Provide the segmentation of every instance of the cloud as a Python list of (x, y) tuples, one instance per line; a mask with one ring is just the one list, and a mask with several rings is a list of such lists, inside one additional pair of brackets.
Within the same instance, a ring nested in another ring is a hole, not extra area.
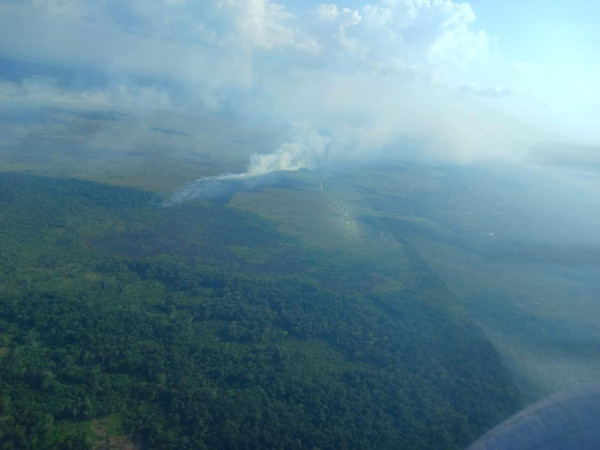
[(499, 98), (508, 97), (514, 95), (514, 93), (511, 89), (497, 86), (491, 87), (480, 87), (472, 84), (469, 84), (461, 86), (461, 90), (466, 93), (483, 97), (490, 98)]
[(476, 17), (469, 3), (459, 3), (451, 1), (427, 0), (385, 0), (376, 5), (368, 5), (364, 7), (365, 39), (374, 40), (379, 44), (377, 47), (380, 58), (390, 55), (404, 60), (406, 64), (425, 64), (439, 67), (445, 64), (451, 64), (464, 67), (476, 59), (485, 56), (488, 51), (488, 37), (484, 30), (473, 29)]
[(331, 21), (336, 19), (338, 17), (339, 13), (337, 6), (334, 4), (324, 4), (319, 6), (317, 9), (317, 13), (320, 20), (327, 20)]
[(308, 38), (302, 34), (298, 28), (293, 27), (290, 23), (295, 16), (288, 12), (283, 4), (274, 3), (269, 0), (217, 0), (218, 7), (227, 12), (231, 27), (228, 38), (234, 46), (248, 48), (261, 48), (269, 50), (282, 47), (293, 47), (303, 50), (318, 51), (318, 45), (315, 40)]
[(77, 18), (82, 16), (85, 10), (85, 3), (81, 0), (31, 0), (34, 7), (46, 10), (50, 15)]
[(363, 13), (365, 18), (365, 21), (368, 27), (381, 27), (385, 26), (392, 20), (393, 16), (392, 10), (388, 8), (384, 8), (377, 6), (370, 5), (366, 5), (363, 9)]
[[(295, 64), (307, 62), (303, 52), (322, 56), (321, 61), (341, 58), (340, 49), (349, 52), (347, 63), (368, 65), (371, 70), (384, 67), (423, 68), (427, 71), (446, 69), (445, 65), (465, 66), (487, 52), (487, 35), (481, 30), (473, 29), (475, 17), (470, 5), (446, 0), (386, 0), (354, 9), (328, 4), (317, 6), (316, 13), (309, 11), (299, 14), (290, 13), (284, 4), (266, 0), (209, 0), (205, 2), (174, 2), (133, 0), (129, 2), (78, 0), (36, 0), (37, 7), (28, 7), (20, 4), (9, 6), (0, 19), (0, 51), (8, 54), (51, 59), (113, 67), (119, 70), (138, 70), (145, 73), (153, 65), (176, 79), (188, 73), (182, 66), (217, 57), (216, 52), (200, 48), (201, 43), (216, 47), (227, 54), (282, 50), (299, 52), (298, 56), (277, 54), (282, 59), (298, 58)], [(153, 50), (160, 58), (149, 56)]]
[(589, 145), (561, 143), (539, 143), (533, 147), (527, 157), (527, 161), (535, 164), (562, 167), (574, 167), (585, 168), (600, 167), (600, 145)]
[(342, 26), (345, 27), (349, 27), (354, 26), (359, 24), (362, 19), (362, 17), (357, 10), (352, 10), (347, 8), (343, 8), (342, 13), (343, 13), (342, 18), (343, 21)]

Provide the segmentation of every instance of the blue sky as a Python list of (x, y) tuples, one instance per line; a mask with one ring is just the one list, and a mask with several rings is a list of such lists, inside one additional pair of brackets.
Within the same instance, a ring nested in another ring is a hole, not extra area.
[[(496, 51), (505, 58), (517, 61), (527, 61), (544, 71), (544, 76), (534, 81), (544, 86), (545, 94), (551, 97), (551, 90), (562, 90), (570, 81), (580, 88), (570, 91), (575, 94), (582, 91), (581, 97), (597, 102), (600, 91), (595, 80), (595, 75), (600, 67), (600, 29), (597, 25), (597, 18), (600, 14), (600, 3), (583, 0), (565, 1), (548, 1), (534, 0), (519, 2), (512, 1), (500, 2), (480, 1), (472, 1), (473, 8), (477, 11), (478, 23), (489, 35), (499, 38), (495, 42)], [(516, 85), (521, 81), (527, 86), (526, 80), (515, 80)]]
[[(600, 6), (590, 1), (548, 1), (356, 0), (327, 2), (291, 0), (134, 0), (126, 1), (56, 0), (0, 1), (0, 54), (5, 68), (0, 67), (0, 96), (4, 102), (90, 104), (105, 108), (136, 107), (143, 109), (227, 110), (288, 124), (295, 131), (292, 138), (273, 154), (294, 151), (299, 161), (382, 154), (407, 139), (418, 142), (426, 156), (462, 162), (526, 160), (532, 149), (539, 153), (546, 143), (561, 145), (577, 158), (577, 148), (600, 148), (600, 89), (596, 78), (600, 70), (600, 33), (596, 24)], [(17, 80), (7, 76), (11, 59), (41, 62), (74, 71), (78, 83), (66, 83), (56, 70), (36, 71)], [(106, 73), (102, 86), (87, 81), (91, 73)]]

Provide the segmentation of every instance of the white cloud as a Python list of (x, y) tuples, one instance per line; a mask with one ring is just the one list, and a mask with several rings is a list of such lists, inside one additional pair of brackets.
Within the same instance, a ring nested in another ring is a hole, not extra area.
[[(328, 47), (330, 51), (346, 50), (372, 69), (398, 67), (418, 67), (421, 73), (425, 67), (432, 74), (467, 67), (469, 63), (487, 54), (488, 40), (485, 31), (474, 29), (475, 15), (468, 3), (459, 3), (449, 0), (385, 0), (353, 9), (332, 4), (321, 4), (311, 13), (291, 14), (283, 3), (270, 0), (210, 0), (197, 3), (183, 0), (133, 0), (129, 2), (78, 0), (34, 0), (37, 10), (74, 22), (60, 24), (65, 30), (74, 25), (77, 18), (81, 27), (100, 29), (107, 36), (103, 52), (120, 52), (113, 43), (117, 31), (137, 36), (146, 41), (153, 39), (187, 45), (205, 42), (232, 50), (254, 51), (284, 49), (292, 49), (315, 54)], [(60, 25), (46, 23), (40, 28), (50, 33), (49, 25), (56, 26)], [(61, 33), (52, 31), (51, 40)], [(94, 45), (99, 47), (103, 44), (99, 42)]]
[(269, 50), (280, 47), (294, 47), (305, 50), (318, 50), (318, 45), (314, 39), (307, 38), (296, 28), (289, 23), (295, 17), (285, 9), (284, 5), (271, 2), (270, 0), (218, 0), (218, 6), (228, 12), (230, 20), (233, 26), (229, 38), (232, 44), (241, 47), (250, 48), (261, 48)]
[(386, 25), (392, 20), (393, 16), (392, 11), (388, 8), (384, 8), (377, 6), (370, 5), (366, 5), (363, 9), (364, 16), (365, 18), (365, 22), (368, 27), (381, 27)]
[(453, 67), (464, 68), (477, 59), (488, 54), (488, 37), (483, 30), (474, 29), (475, 15), (469, 3), (459, 3), (449, 0), (382, 0), (378, 5), (366, 5), (363, 9), (364, 21), (366, 30), (362, 39), (371, 43), (372, 53), (380, 60), (391, 56), (402, 59), (406, 65), (417, 64), (427, 64), (434, 70), (453, 68)]
[(346, 27), (354, 26), (359, 24), (363, 17), (359, 14), (358, 10), (352, 10), (347, 8), (343, 8), (342, 12), (343, 14), (343, 26)]
[(499, 98), (508, 97), (515, 94), (512, 90), (508, 88), (498, 86), (490, 87), (482, 87), (472, 84), (469, 84), (461, 86), (461, 91), (471, 94), (489, 98)]
[(74, 18), (78, 18), (84, 15), (87, 9), (84, 0), (31, 0), (34, 7), (46, 10), (50, 14), (56, 16), (60, 16)]
[(338, 17), (339, 13), (337, 6), (334, 4), (324, 4), (319, 6), (317, 9), (317, 13), (320, 20), (330, 20), (328, 21), (334, 20)]

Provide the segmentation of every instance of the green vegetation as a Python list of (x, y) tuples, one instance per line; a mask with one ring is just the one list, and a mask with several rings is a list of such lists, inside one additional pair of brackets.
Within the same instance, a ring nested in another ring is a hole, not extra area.
[(394, 268), (366, 257), (360, 259), (343, 252), (306, 247), (300, 240), (281, 234), (268, 222), (252, 214), (198, 201), (163, 209), (159, 197), (136, 190), (69, 179), (54, 179), (4, 172), (0, 176), (0, 449), (55, 449), (122, 448), (195, 449), (209, 448), (336, 449), (461, 448), (519, 407), (516, 391), (494, 348), (469, 320), (441, 279), (407, 242), (397, 248), (408, 264)]
[[(598, 293), (600, 289), (600, 279), (597, 275), (600, 262), (597, 234), (597, 199), (581, 198), (581, 193), (563, 192), (553, 183), (535, 176), (468, 168), (449, 168), (430, 175), (420, 167), (407, 166), (406, 170), (378, 168), (346, 177), (347, 183), (363, 193), (363, 201), (368, 207), (356, 207), (354, 214), (365, 228), (373, 228), (391, 240), (409, 243), (446, 283), (456, 299), (462, 303), (500, 353), (504, 362), (517, 382), (524, 402), (532, 402), (559, 391), (597, 382), (600, 371), (600, 348), (594, 344), (600, 338)], [(331, 194), (338, 200), (340, 194), (336, 191)], [(375, 181), (371, 179), (374, 173), (380, 178)]]

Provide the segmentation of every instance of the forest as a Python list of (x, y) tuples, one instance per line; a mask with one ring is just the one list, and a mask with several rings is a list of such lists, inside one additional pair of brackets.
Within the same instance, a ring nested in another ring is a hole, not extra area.
[(40, 177), (21, 173), (0, 173), (0, 449), (94, 449), (123, 448), (146, 449), (459, 449), (520, 408), (520, 397), (497, 352), (432, 269), (407, 242), (400, 242), (409, 263), (406, 267), (380, 267), (377, 262), (346, 253), (344, 249), (328, 250), (306, 246), (300, 239), (280, 233), (274, 224), (226, 205), (197, 200), (165, 208), (159, 196), (131, 188), (109, 186), (81, 180)]

